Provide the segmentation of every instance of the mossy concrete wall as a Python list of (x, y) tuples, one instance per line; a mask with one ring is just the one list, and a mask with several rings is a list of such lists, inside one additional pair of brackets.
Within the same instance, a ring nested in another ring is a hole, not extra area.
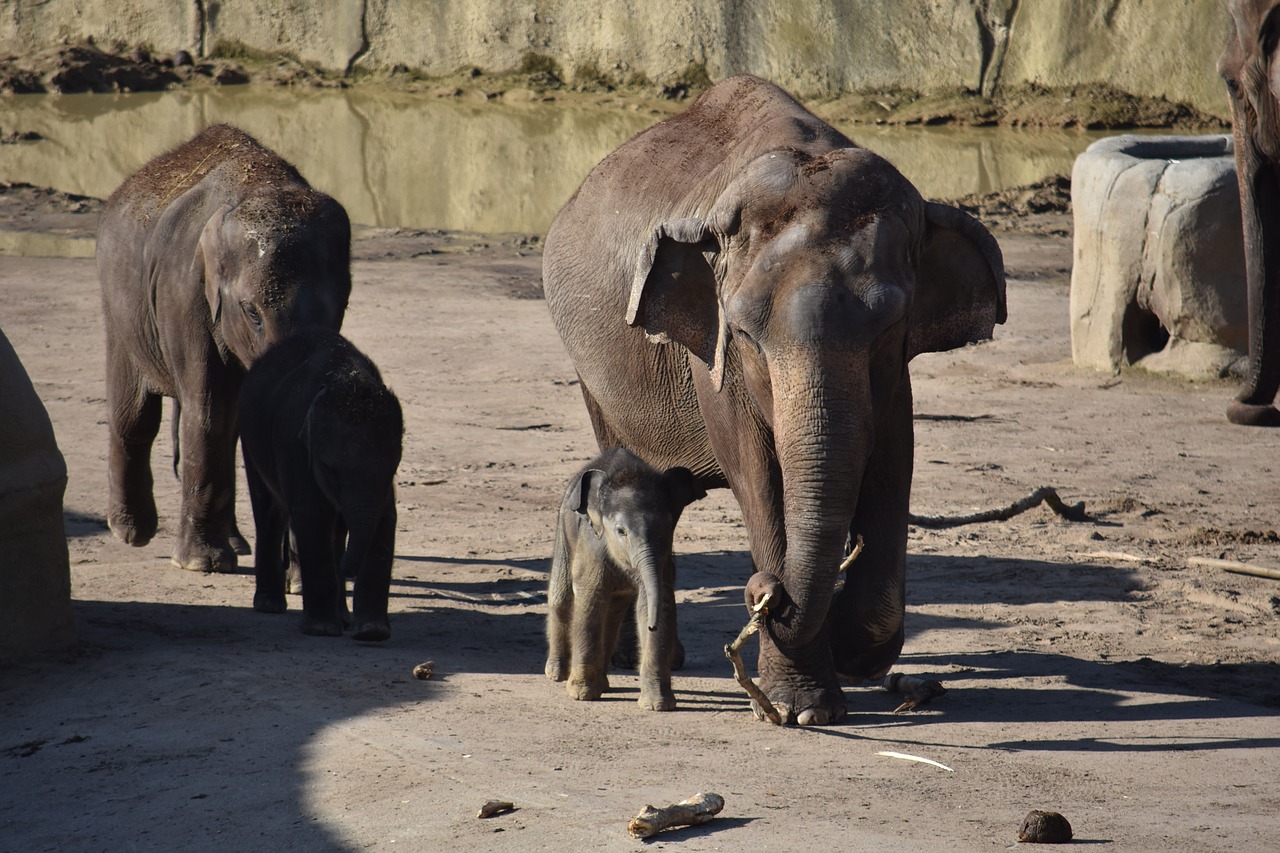
[(807, 97), (869, 88), (900, 87), (928, 92), (959, 87), (992, 93), (1002, 86), (1030, 82), (1058, 85), (1110, 82), (1134, 94), (1167, 97), (1218, 115), (1226, 115), (1225, 94), (1214, 68), (1225, 37), (1227, 20), (1224, 0), (728, 0), (659, 4), (640, 0), (224, 0), (0, 0), (0, 53), (19, 53), (91, 35), (103, 44), (148, 45), (159, 52), (185, 48), (201, 56), (231, 43), (264, 53), (281, 51), (337, 71), (402, 65), (439, 76), (469, 65), (492, 71), (515, 70), (530, 53), (551, 58), (568, 78), (579, 72), (643, 78), (658, 84), (675, 81), (692, 65), (704, 67), (713, 80), (742, 71), (764, 75)]

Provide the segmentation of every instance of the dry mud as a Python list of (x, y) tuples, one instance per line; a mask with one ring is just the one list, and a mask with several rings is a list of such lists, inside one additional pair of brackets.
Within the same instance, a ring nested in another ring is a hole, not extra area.
[[(356, 244), (355, 289), (344, 333), (376, 360), (405, 405), (407, 432), (398, 483), (399, 524), (390, 642), (375, 646), (299, 634), (296, 609), (280, 617), (251, 612), (252, 576), (188, 574), (169, 565), (177, 501), (164, 428), (154, 455), (162, 529), (153, 544), (135, 550), (111, 539), (101, 518), (106, 498), (103, 332), (92, 260), (0, 257), (0, 321), (46, 403), (70, 471), (66, 508), (79, 651), (0, 672), (0, 835), (9, 849), (440, 850), (868, 850), (919, 851), (1011, 849), (1029, 809), (1065, 814), (1079, 842), (1119, 851), (1273, 851), (1280, 828), (1280, 583), (1192, 564), (1193, 556), (1277, 565), (1279, 432), (1227, 425), (1228, 383), (1187, 384), (1131, 371), (1114, 376), (1074, 368), (1068, 339), (1069, 217), (1050, 209), (1045, 228), (998, 231), (1009, 272), (1009, 320), (990, 343), (915, 359), (915, 513), (959, 513), (1006, 504), (1045, 484), (1086, 505), (1090, 521), (1070, 522), (1041, 507), (1002, 523), (909, 532), (907, 643), (898, 669), (941, 679), (949, 692), (915, 713), (893, 714), (898, 698), (872, 687), (848, 687), (848, 721), (821, 729), (776, 728), (754, 720), (720, 650), (746, 621), (740, 588), (751, 571), (739, 512), (728, 493), (716, 492), (687, 511), (677, 538), (679, 617), (689, 662), (675, 680), (679, 711), (641, 713), (634, 673), (615, 672), (602, 702), (576, 703), (543, 677), (545, 588), (555, 510), (566, 479), (595, 449), (573, 373), (540, 299), (537, 238), (367, 231)], [(20, 188), (0, 196), (4, 227), (92, 229), (93, 203)], [(712, 823), (638, 843), (624, 829), (643, 805), (675, 803), (702, 790), (722, 794), (727, 806)], [(515, 811), (482, 821), (474, 815), (491, 798), (514, 802)], [(413, 666), (434, 660), (434, 678), (416, 681)], [(947, 768), (885, 756), (886, 751), (929, 758)], [(242, 481), (238, 516), (252, 530)]]

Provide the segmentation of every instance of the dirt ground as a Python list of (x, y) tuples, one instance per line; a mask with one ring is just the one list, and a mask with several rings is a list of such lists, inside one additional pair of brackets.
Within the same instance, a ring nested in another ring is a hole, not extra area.
[[(679, 711), (640, 712), (635, 674), (616, 671), (603, 702), (577, 703), (543, 677), (545, 588), (555, 510), (567, 478), (595, 450), (574, 376), (540, 299), (537, 239), (365, 231), (356, 244), (355, 289), (344, 332), (377, 361), (404, 404), (407, 421), (390, 642), (374, 645), (300, 635), (297, 610), (278, 617), (251, 612), (252, 576), (188, 574), (169, 565), (177, 501), (166, 428), (155, 451), (161, 535), (141, 550), (111, 540), (102, 518), (106, 496), (102, 328), (92, 260), (0, 257), (0, 321), (47, 405), (70, 470), (65, 507), (80, 650), (0, 671), (0, 846), (16, 850), (541, 850), (984, 850), (1013, 847), (1028, 809), (1057, 810), (1070, 819), (1078, 842), (1121, 851), (1273, 851), (1280, 841), (1280, 583), (1190, 564), (1194, 556), (1278, 565), (1280, 432), (1230, 427), (1224, 417), (1230, 383), (1189, 384), (1130, 371), (1114, 377), (1072, 367), (1068, 342), (1069, 218), (1051, 212), (1045, 228), (999, 231), (1009, 271), (1009, 321), (990, 343), (914, 361), (917, 442), (913, 511), (953, 514), (1006, 504), (1045, 484), (1086, 505), (1091, 521), (1070, 522), (1041, 507), (1005, 522), (909, 533), (907, 645), (897, 669), (940, 678), (949, 692), (915, 713), (893, 714), (899, 699), (877, 688), (848, 687), (849, 719), (839, 726), (802, 730), (756, 722), (720, 651), (746, 621), (740, 590), (750, 571), (740, 513), (724, 491), (690, 507), (678, 535), (679, 617), (689, 660), (675, 680)], [(722, 794), (726, 808), (711, 824), (636, 842), (624, 828), (645, 803), (670, 804), (703, 790)], [(94, 204), (24, 191), (0, 205), (5, 227), (91, 231)], [(487, 799), (512, 800), (516, 811), (481, 821), (475, 813)], [(436, 676), (419, 682), (410, 670), (432, 659)], [(944, 767), (885, 756), (886, 751), (924, 757)], [(252, 529), (242, 481), (238, 516)]]

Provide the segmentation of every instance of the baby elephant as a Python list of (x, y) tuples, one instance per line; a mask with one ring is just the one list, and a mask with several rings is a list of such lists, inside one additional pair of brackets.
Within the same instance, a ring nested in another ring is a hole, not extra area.
[(677, 641), (674, 590), (673, 532), (684, 507), (705, 496), (688, 469), (679, 466), (660, 473), (624, 449), (611, 449), (586, 466), (570, 483), (560, 509), (549, 588), (547, 677), (555, 681), (567, 680), (568, 695), (581, 700), (597, 700), (608, 686), (606, 671), (628, 609), (634, 603), (636, 631), (640, 638), (640, 706), (654, 710), (673, 710), (676, 704), (671, 685), (672, 661)]
[(337, 332), (316, 328), (299, 331), (271, 348), (256, 361), (243, 382), (239, 398), (239, 428), (256, 529), (254, 610), (276, 613), (286, 610), (285, 587), (290, 551), (288, 531), (292, 529), (303, 586), (303, 634), (341, 636), (347, 623), (345, 579), (354, 577), (353, 636), (359, 640), (386, 640), (389, 636), (388, 601), (397, 519), (393, 482), (402, 454), (403, 422), (400, 402), (384, 384), (376, 366)]

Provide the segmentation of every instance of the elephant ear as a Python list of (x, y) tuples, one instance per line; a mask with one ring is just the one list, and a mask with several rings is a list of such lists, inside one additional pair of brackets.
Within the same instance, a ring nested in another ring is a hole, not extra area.
[(1003, 258), (998, 242), (982, 224), (959, 209), (928, 201), (925, 208), (928, 231), (917, 269), (917, 284), (911, 311), (908, 351), (909, 359), (922, 352), (939, 352), (990, 339), (995, 325), (1004, 323), (1007, 317)]
[(219, 207), (207, 221), (202, 229), (195, 262), (199, 266), (214, 328), (218, 328), (222, 310), (223, 293), (226, 276), (223, 267), (224, 259), (220, 247), (222, 243), (226, 217), (231, 208), (227, 204)]
[(577, 514), (588, 519), (597, 537), (603, 536), (603, 524), (600, 508), (600, 490), (605, 477), (604, 471), (595, 468), (585, 470), (578, 475), (571, 484), (565, 498), (564, 506), (572, 510)]
[(725, 350), (728, 334), (724, 313), (718, 297), (715, 275), (705, 253), (718, 253), (719, 245), (704, 220), (695, 217), (664, 222), (656, 228), (641, 249), (625, 318), (629, 325), (643, 327), (650, 339), (660, 343), (675, 342), (684, 347), (707, 366), (715, 391), (722, 387)]

